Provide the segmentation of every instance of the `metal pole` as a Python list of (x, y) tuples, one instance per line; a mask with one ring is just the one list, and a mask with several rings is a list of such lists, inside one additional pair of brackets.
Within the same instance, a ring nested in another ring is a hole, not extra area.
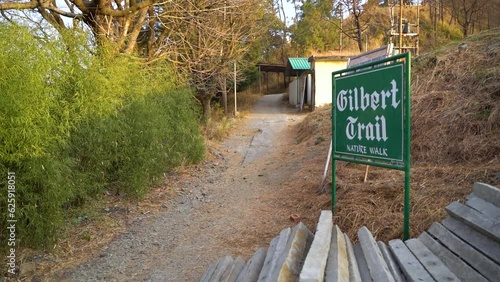
[(237, 77), (236, 64), (236, 60), (234, 63), (234, 102), (235, 116), (237, 116)]
[(339, 4), (340, 10), (340, 51), (342, 51), (343, 47), (343, 7), (342, 3)]
[(326, 163), (324, 168), (324, 172), (322, 178), (322, 180), (318, 189), (318, 191), (322, 191), (323, 190), (323, 186), (327, 176), (328, 168), (330, 162), (332, 151), (332, 144), (333, 140), (331, 138), (331, 140), (328, 152)]
[(411, 96), (411, 87), (410, 83), (411, 71), (411, 54), (406, 52), (405, 64), (406, 62), (406, 74), (405, 78), (406, 86), (406, 98), (405, 102), (406, 114), (406, 121), (405, 140), (406, 152), (404, 160), (405, 162), (405, 180), (404, 203), (404, 216), (403, 239), (406, 240), (409, 238), (410, 224), (410, 180), (411, 142), (410, 138), (411, 138), (410, 130), (411, 122), (410, 118), (411, 114), (411, 102), (410, 104)]
[(333, 214), (335, 209), (336, 203), (336, 162), (335, 158), (332, 158), (332, 200), (331, 198), (332, 206), (332, 212)]
[[(332, 214), (334, 214), (334, 210), (336, 205), (336, 160), (334, 156), (334, 147), (333, 147), (336, 141), (336, 134), (335, 127), (336, 121), (335, 110), (335, 106), (336, 105), (332, 104), (332, 110), (331, 114), (332, 120), (332, 141), (331, 145), (332, 151), (331, 150), (332, 158), (332, 193), (331, 197), (332, 210)], [(335, 86), (333, 86), (332, 97), (332, 101), (335, 101)], [(333, 77), (332, 76), (333, 81), (335, 81)]]
[(398, 31), (399, 33), (399, 54), (402, 54), (403, 48), (403, 30), (402, 26), (403, 8), (403, 0), (400, 0), (400, 8), (399, 25)]
[(420, 19), (420, 0), (418, 0), (417, 3), (417, 21), (416, 34), (417, 32), (416, 39), (416, 48), (415, 55), (419, 56), (419, 37), (420, 23), (419, 25)]

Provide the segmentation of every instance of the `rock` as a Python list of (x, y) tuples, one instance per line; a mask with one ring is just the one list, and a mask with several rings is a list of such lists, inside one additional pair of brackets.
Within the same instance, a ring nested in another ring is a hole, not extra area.
[(495, 43), (488, 46), (487, 54), (492, 57), (497, 55), (498, 48), (500, 47), (500, 43)]
[(19, 274), (20, 278), (26, 277), (35, 274), (36, 270), (36, 264), (32, 262), (28, 262), (21, 264), (19, 267)]
[(295, 222), (300, 222), (301, 220), (301, 216), (298, 214), (291, 214), (290, 217), (291, 220)]

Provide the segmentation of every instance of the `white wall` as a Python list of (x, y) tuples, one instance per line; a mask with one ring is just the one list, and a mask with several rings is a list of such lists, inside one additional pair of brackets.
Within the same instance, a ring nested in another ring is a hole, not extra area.
[(332, 72), (344, 69), (347, 67), (347, 60), (345, 61), (313, 61), (313, 67), (315, 75), (315, 82), (314, 80), (315, 88), (315, 93), (314, 91), (315, 99), (315, 107), (319, 107), (327, 104), (332, 103)]
[[(300, 98), (302, 97), (304, 89), (304, 79), (306, 76), (306, 74), (302, 74), (298, 79), (298, 83), (297, 84), (297, 79), (295, 78), (290, 82), (289, 87), (289, 103), (292, 105), (296, 105), (300, 104)], [(311, 102), (311, 87), (312, 79), (310, 74), (307, 74), (307, 88), (306, 86), (307, 103), (310, 104)], [(298, 93), (297, 90), (297, 86), (298, 88)]]
[(300, 89), (300, 88), (297, 82), (300, 81), (300, 77), (298, 81), (297, 78), (295, 78), (290, 82), (289, 86), (288, 91), (289, 89), (289, 104), (293, 105), (297, 105), (298, 101), (297, 93), (297, 88)]
[(307, 103), (305, 104), (312, 105), (312, 99), (311, 101), (312, 95), (312, 75), (310, 74), (308, 74), (307, 79), (307, 88), (306, 92), (307, 94)]

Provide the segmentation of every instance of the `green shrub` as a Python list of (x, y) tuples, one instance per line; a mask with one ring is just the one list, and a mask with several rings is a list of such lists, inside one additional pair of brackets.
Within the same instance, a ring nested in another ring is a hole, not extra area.
[(172, 93), (159, 95), (152, 95), (139, 100), (133, 101), (123, 107), (116, 115), (90, 120), (80, 127), (72, 136), (73, 155), (78, 161), (78, 168), (83, 173), (99, 176), (98, 182), (106, 186), (133, 196), (143, 196), (150, 181), (170, 168), (186, 163), (196, 162), (202, 159), (204, 153), (203, 140), (199, 132), (198, 125), (193, 116), (192, 96), (190, 92), (185, 90), (178, 90)]
[[(168, 64), (161, 62), (146, 65), (141, 59), (114, 54), (111, 49), (88, 50), (85, 34), (69, 33), (57, 38), (37, 39), (28, 28), (0, 24), (0, 73), (0, 187), (7, 187), (7, 173), (11, 171), (16, 173), (16, 229), (18, 244), (33, 247), (47, 247), (54, 243), (67, 221), (68, 210), (83, 204), (91, 197), (95, 198), (105, 189), (115, 189), (131, 196), (143, 196), (152, 182), (174, 166), (201, 160), (204, 154), (204, 146), (194, 108), (192, 94), (189, 90), (178, 86), (173, 70)], [(0, 198), (0, 241), (4, 242), (7, 235), (7, 193), (3, 189)]]

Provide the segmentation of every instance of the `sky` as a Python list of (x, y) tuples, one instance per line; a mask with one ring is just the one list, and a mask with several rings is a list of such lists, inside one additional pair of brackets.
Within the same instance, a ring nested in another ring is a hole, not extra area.
[(289, 0), (283, 0), (284, 8), (287, 19), (286, 20), (287, 26), (290, 26), (293, 22), (293, 18), (295, 15), (295, 11), (293, 3), (289, 2), (287, 1)]

